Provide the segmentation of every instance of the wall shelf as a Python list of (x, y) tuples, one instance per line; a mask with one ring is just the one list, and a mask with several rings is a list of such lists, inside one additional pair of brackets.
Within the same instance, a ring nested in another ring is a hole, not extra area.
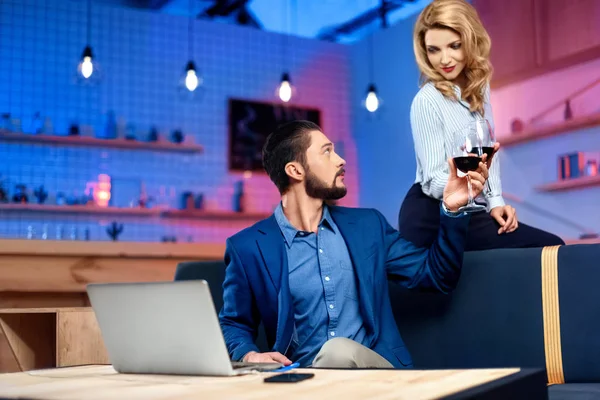
[(581, 245), (596, 244), (600, 244), (600, 238), (591, 238), (587, 239), (564, 239), (565, 243), (568, 245)]
[(239, 212), (215, 210), (168, 210), (157, 208), (134, 208), (112, 207), (100, 207), (93, 205), (56, 205), (29, 203), (0, 203), (0, 212), (5, 211), (60, 213), (70, 214), (68, 213), (103, 215), (142, 216), (152, 217), (157, 216), (167, 219), (186, 219), (191, 220), (195, 219), (212, 220), (258, 220), (266, 218), (271, 214), (256, 212)]
[(578, 189), (600, 185), (600, 174), (595, 176), (589, 176), (577, 178), (567, 179), (535, 187), (538, 192), (549, 192), (564, 191), (574, 189)]
[(74, 213), (114, 215), (150, 216), (159, 216), (161, 210), (149, 208), (133, 208), (111, 207), (101, 207), (93, 205), (57, 205), (28, 203), (0, 203), (0, 211), (16, 211), (35, 212), (58, 213)]
[(27, 143), (37, 143), (70, 146), (105, 147), (126, 149), (139, 150), (150, 150), (168, 152), (199, 153), (203, 151), (203, 146), (196, 144), (183, 143), (179, 144), (166, 141), (148, 142), (144, 142), (133, 140), (127, 140), (123, 138), (111, 139), (102, 139), (93, 137), (77, 136), (62, 136), (38, 134), (31, 134), (11, 132), (4, 130), (0, 130), (0, 141)]
[(194, 219), (217, 220), (258, 220), (266, 218), (271, 214), (255, 212), (236, 212), (230, 211), (208, 210), (166, 210), (161, 213), (164, 218), (183, 219)]
[(571, 131), (587, 128), (595, 126), (600, 126), (600, 113), (593, 113), (595, 114), (577, 117), (570, 120), (550, 125), (537, 127), (528, 127), (523, 132), (506, 134), (505, 136), (499, 138), (498, 140), (504, 148), (518, 144), (525, 143), (562, 134), (568, 133)]

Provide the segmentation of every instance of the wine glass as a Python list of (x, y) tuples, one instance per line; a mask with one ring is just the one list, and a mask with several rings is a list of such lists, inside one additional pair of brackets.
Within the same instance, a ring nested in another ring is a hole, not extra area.
[[(488, 119), (479, 119), (471, 123), (476, 131), (481, 140), (482, 146), (482, 152), (487, 155), (486, 161), (488, 164), (494, 153), (494, 148), (496, 141), (495, 135), (490, 123)], [(491, 195), (491, 190), (489, 186), (488, 180), (486, 180), (484, 186), (484, 191), (486, 195)]]
[(467, 174), (468, 194), (468, 203), (464, 206), (459, 208), (459, 211), (470, 213), (480, 212), (486, 210), (485, 206), (478, 204), (474, 202), (471, 179), (467, 173), (478, 169), (484, 153), (483, 148), (483, 141), (478, 128), (478, 124), (471, 123), (455, 132), (453, 136), (452, 155), (455, 166), (460, 171)]

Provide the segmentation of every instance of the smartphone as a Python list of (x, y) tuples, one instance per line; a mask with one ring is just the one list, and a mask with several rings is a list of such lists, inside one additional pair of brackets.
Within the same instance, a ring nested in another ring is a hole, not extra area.
[(312, 378), (314, 377), (314, 373), (286, 373), (272, 376), (264, 379), (264, 382), (269, 383), (293, 383)]

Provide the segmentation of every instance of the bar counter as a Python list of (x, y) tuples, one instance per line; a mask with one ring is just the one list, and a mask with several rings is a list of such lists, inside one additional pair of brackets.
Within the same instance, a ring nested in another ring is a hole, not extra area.
[[(223, 260), (225, 243), (186, 243), (61, 241), (0, 239), (0, 309), (7, 310), (20, 309), (24, 312), (36, 308), (47, 309), (77, 307), (89, 307), (89, 301), (84, 289), (88, 283), (103, 282), (157, 281), (172, 280), (177, 264), (182, 261), (201, 260)], [(5, 337), (0, 329), (0, 372), (18, 370), (12, 353)]]

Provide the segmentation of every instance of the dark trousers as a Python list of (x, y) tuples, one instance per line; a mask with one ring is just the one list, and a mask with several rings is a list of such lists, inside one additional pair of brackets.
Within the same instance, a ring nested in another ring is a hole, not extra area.
[[(517, 248), (540, 247), (565, 244), (561, 238), (555, 235), (519, 222), (518, 229), (511, 233), (498, 234), (499, 225), (493, 217), (487, 212), (472, 213), (468, 233), (466, 251), (482, 250), (500, 248)], [(428, 247), (437, 239), (440, 222), (440, 201), (427, 196), (422, 192), (420, 184), (414, 184), (408, 192), (402, 204), (399, 215), (399, 231), (403, 237), (420, 247)]]

